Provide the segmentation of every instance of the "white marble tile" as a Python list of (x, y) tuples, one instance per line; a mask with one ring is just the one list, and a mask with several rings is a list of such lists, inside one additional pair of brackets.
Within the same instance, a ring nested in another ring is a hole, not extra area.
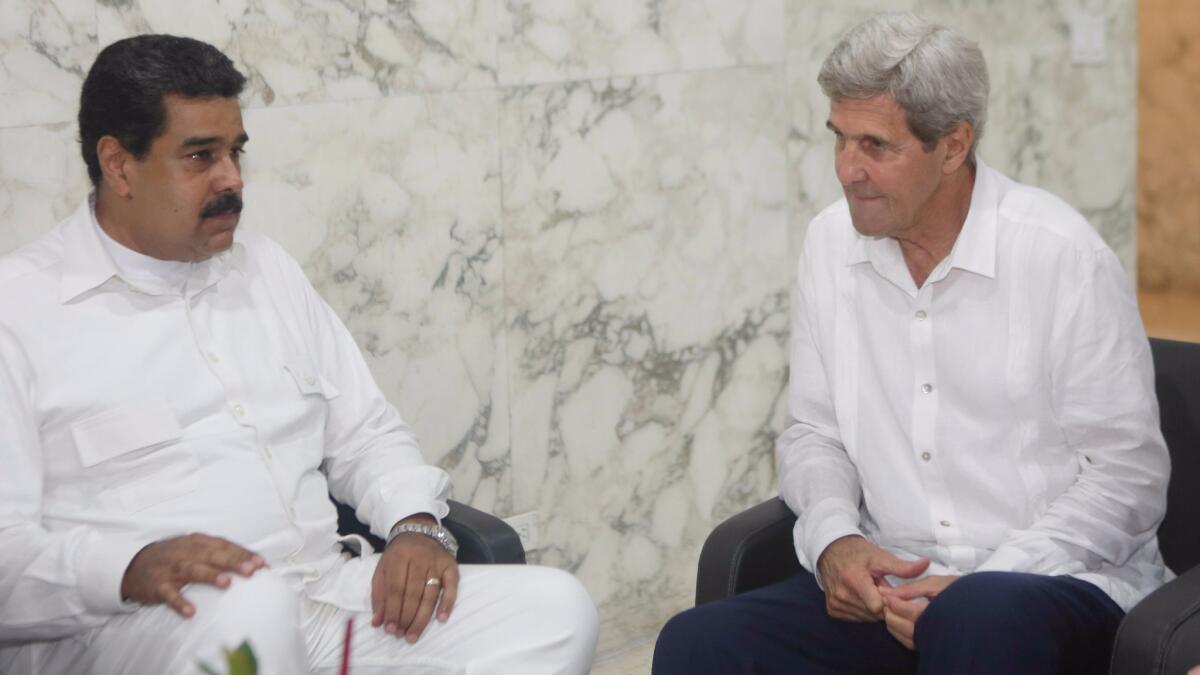
[(494, 86), (497, 30), (496, 0), (415, 0), (399, 3), (376, 0), (322, 0), (318, 2), (290, 2), (283, 0), (195, 0), (184, 4), (173, 0), (132, 0), (122, 3), (100, 4), (98, 15), (101, 46), (140, 32), (163, 32), (190, 36), (213, 43), (232, 58), (249, 80), (245, 101), (252, 106), (286, 103), (371, 99), (398, 93), (476, 89)]
[(543, 83), (574, 79), (669, 72), (740, 65), (781, 63), (783, 56), (783, 0), (588, 0), (567, 3), (560, 0), (503, 0), (499, 49), (499, 77), (502, 84)]
[(599, 657), (591, 670), (591, 675), (648, 675), (651, 671), (652, 660), (654, 647), (654, 640), (649, 641), (638, 641), (619, 651)]
[(96, 55), (95, 0), (0, 0), (0, 80), (0, 128), (27, 125), (60, 123), (73, 119), (77, 111), (79, 91), (87, 68)]
[(599, 603), (606, 621), (601, 647), (646, 634), (683, 606), (692, 593), (696, 552), (714, 520), (764, 496), (774, 489), (770, 455), (785, 378), (786, 291), (792, 265), (786, 244), (784, 180), (782, 68), (760, 66), (703, 73), (531, 87), (508, 91), (502, 104), (508, 314), (512, 388), (514, 497), (517, 510), (538, 508), (543, 520), (541, 561), (576, 571)]
[(90, 188), (77, 140), (77, 126), (73, 121), (50, 125), (0, 129), (0, 255), (9, 252), (45, 233), (80, 206)]
[(417, 433), (428, 459), (452, 470), (456, 498), (509, 514), (507, 379), (504, 374), (501, 292), (502, 272), (496, 105), (494, 93), (476, 92), (400, 97), (367, 103), (339, 103), (250, 110), (245, 117), (250, 140), (244, 162), (246, 197), (245, 226), (271, 235), (299, 259), (318, 290), (348, 324), (382, 388)]

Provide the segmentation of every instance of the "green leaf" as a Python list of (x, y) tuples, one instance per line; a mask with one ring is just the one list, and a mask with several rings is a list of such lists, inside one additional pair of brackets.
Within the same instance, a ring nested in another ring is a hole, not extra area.
[(226, 651), (226, 656), (229, 666), (229, 675), (257, 675), (257, 663), (255, 655), (251, 647), (248, 642), (244, 641), (238, 648), (232, 651)]

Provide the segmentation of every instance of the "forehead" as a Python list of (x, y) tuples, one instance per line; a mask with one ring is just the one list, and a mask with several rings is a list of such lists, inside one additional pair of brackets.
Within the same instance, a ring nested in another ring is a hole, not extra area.
[(215, 97), (189, 98), (176, 95), (166, 95), (163, 100), (165, 112), (165, 123), (162, 138), (175, 142), (189, 138), (217, 138), (231, 143), (244, 133), (240, 106), (236, 98)]
[(829, 121), (832, 126), (842, 133), (848, 135), (873, 135), (896, 139), (912, 136), (907, 123), (907, 118), (903, 110), (888, 93), (870, 98), (862, 99), (839, 98), (831, 100)]

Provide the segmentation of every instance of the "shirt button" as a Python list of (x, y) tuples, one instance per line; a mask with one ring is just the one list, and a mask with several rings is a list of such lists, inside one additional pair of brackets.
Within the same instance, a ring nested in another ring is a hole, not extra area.
[(293, 520), (297, 519), (296, 518), (296, 512), (294, 508), (289, 507), (288, 510), (288, 516)]
[(923, 452), (921, 455), (921, 459), (927, 462), (931, 460), (931, 453), (927, 452)]
[(927, 383), (922, 385), (921, 389), (924, 393), (928, 394), (932, 392), (934, 388), (932, 384)]
[(220, 360), (217, 355), (209, 351), (206, 355), (208, 361), (213, 364), (217, 364)]
[(245, 410), (241, 404), (233, 403), (232, 410), (237, 417), (241, 417), (245, 415)]
[(316, 381), (314, 377), (310, 375), (304, 378), (304, 382), (308, 385), (310, 386), (314, 385)]
[(951, 526), (950, 522), (946, 520), (942, 520), (941, 522), (940, 520), (940, 525), (947, 528)]
[(924, 321), (927, 317), (927, 313), (923, 310), (918, 310), (915, 314), (915, 319), (918, 321)]
[(270, 449), (269, 446), (263, 446), (263, 448), (262, 449), (265, 455), (268, 460), (272, 459), (272, 454)]

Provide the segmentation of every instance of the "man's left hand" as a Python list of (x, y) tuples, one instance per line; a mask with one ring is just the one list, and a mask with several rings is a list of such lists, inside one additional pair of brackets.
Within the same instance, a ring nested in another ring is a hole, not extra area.
[(879, 590), (884, 602), (884, 619), (889, 633), (908, 649), (915, 651), (914, 632), (917, 620), (926, 608), (929, 602), (959, 577), (931, 575), (912, 582), (893, 587), (883, 584), (879, 584)]
[[(410, 643), (415, 643), (426, 627), (436, 607), (438, 620), (443, 623), (448, 619), (456, 600), (459, 575), (456, 561), (436, 540), (423, 534), (409, 532), (398, 535), (390, 542), (383, 553), (373, 576), (372, 589), (373, 626), (383, 626), (386, 631), (398, 637), (402, 636)], [(436, 524), (431, 517), (418, 516), (408, 520)]]

